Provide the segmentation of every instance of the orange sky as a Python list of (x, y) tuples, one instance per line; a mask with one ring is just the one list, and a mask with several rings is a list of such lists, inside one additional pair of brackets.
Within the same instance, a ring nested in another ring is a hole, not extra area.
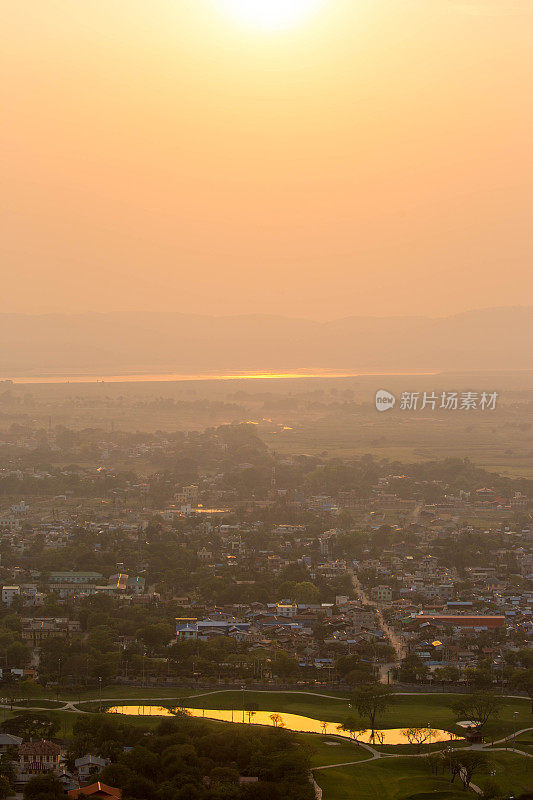
[(323, 0), (322, 8), (293, 29), (264, 32), (250, 29), (224, 13), (222, 0), (0, 0), (3, 36), (2, 71), (3, 276), (0, 311), (64, 311), (141, 309), (223, 314), (266, 312), (325, 319), (358, 314), (445, 314), (476, 307), (533, 303), (533, 113), (533, 0)]

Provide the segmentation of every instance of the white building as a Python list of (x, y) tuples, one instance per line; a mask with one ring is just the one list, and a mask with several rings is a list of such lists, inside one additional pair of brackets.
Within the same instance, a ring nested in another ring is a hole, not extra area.
[(91, 777), (99, 773), (110, 761), (107, 759), (88, 754), (75, 760), (75, 767), (80, 784), (90, 783)]
[(15, 597), (20, 595), (20, 585), (14, 585), (10, 586), (2, 586), (2, 603), (11, 606), (14, 598)]

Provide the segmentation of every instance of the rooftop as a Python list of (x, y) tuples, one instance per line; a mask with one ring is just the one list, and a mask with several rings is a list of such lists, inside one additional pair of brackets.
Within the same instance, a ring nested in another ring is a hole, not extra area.
[(28, 755), (51, 756), (59, 756), (61, 749), (58, 745), (47, 740), (35, 741), (25, 742), (19, 745), (18, 749), (19, 755)]
[(74, 800), (79, 797), (86, 796), (108, 798), (115, 798), (120, 799), (122, 795), (121, 790), (115, 787), (112, 787), (100, 782), (96, 782), (87, 786), (71, 790), (68, 793), (68, 797)]

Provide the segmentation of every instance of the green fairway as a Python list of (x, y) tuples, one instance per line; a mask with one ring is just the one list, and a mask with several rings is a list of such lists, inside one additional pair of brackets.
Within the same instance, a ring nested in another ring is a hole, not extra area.
[[(106, 697), (122, 699), (126, 706), (128, 700), (145, 700), (144, 706), (150, 704), (150, 697), (155, 705), (168, 705), (177, 704), (196, 708), (215, 709), (242, 709), (243, 705), (256, 704), (258, 710), (297, 714), (329, 722), (341, 722), (351, 713), (347, 699), (332, 697), (323, 697), (317, 694), (298, 692), (274, 692), (244, 691), (217, 691), (201, 693), (189, 690), (156, 690), (137, 688), (119, 692), (111, 687), (102, 693), (103, 703)], [(459, 695), (447, 694), (419, 694), (406, 695), (397, 694), (393, 705), (378, 718), (378, 728), (404, 728), (413, 726), (430, 727), (449, 731), (459, 736), (463, 733), (450, 706)], [(533, 725), (533, 716), (530, 712), (530, 703), (527, 699), (505, 698), (503, 707), (498, 718), (489, 720), (484, 729), (486, 742), (513, 734), (514, 726), (519, 730)], [(98, 711), (98, 703), (94, 699), (90, 702), (84, 702), (78, 707), (87, 711)], [(416, 748), (406, 747), (405, 752), (415, 752)], [(518, 716), (514, 718), (514, 712), (518, 712)], [(173, 698), (168, 701), (161, 698)]]
[[(439, 728), (461, 735), (461, 729), (456, 724), (456, 718), (450, 706), (458, 696), (450, 694), (422, 694), (396, 695), (394, 705), (378, 718), (378, 728), (404, 728), (412, 726)], [(300, 693), (262, 692), (245, 691), (244, 696), (244, 703), (256, 703), (259, 710), (266, 710), (298, 714), (330, 722), (340, 722), (348, 716), (350, 712), (347, 700), (321, 697), (317, 695)], [(488, 722), (485, 728), (487, 739), (498, 738), (512, 734), (515, 722), (514, 712), (518, 712), (516, 719), (517, 730), (533, 725), (533, 718), (530, 712), (530, 701), (523, 699), (505, 698), (504, 705), (498, 718)], [(202, 697), (182, 699), (183, 704), (200, 708), (241, 709), (243, 702), (243, 693), (236, 691), (209, 694)]]
[[(465, 795), (457, 778), (454, 785), (450, 784), (449, 776), (445, 774), (436, 776), (430, 773), (424, 759), (412, 758), (386, 758), (359, 765), (314, 771), (315, 779), (324, 791), (324, 800), (371, 800), (378, 797), (382, 800), (425, 800), (430, 797), (445, 800), (457, 800)], [(519, 755), (498, 752), (486, 754), (489, 761), (487, 772), (483, 774), (476, 774), (472, 781), (482, 789), (496, 783), (502, 794), (518, 796), (523, 793), (533, 791), (533, 760)]]
[(426, 741), (420, 746), (413, 744), (408, 744), (384, 745), (374, 744), (373, 748), (384, 755), (422, 755), (441, 750), (445, 747), (455, 749), (465, 747), (465, 740), (461, 737), (460, 739), (449, 741), (432, 742)]
[(314, 771), (315, 780), (323, 790), (324, 800), (389, 800), (423, 800), (427, 797), (436, 798), (440, 800), (457, 800), (465, 796), (460, 787), (451, 787), (447, 777), (431, 775), (423, 759), (413, 758), (386, 758), (359, 765)]
[[(380, 727), (406, 727), (418, 725), (424, 726), (429, 723), (429, 727), (447, 729), (459, 735), (462, 729), (456, 725), (456, 716), (450, 707), (459, 695), (443, 694), (437, 694), (427, 695), (397, 695), (395, 703), (380, 719), (379, 723)], [(504, 704), (498, 718), (489, 720), (484, 729), (486, 739), (497, 738), (512, 734), (515, 722), (514, 712), (518, 712), (516, 719), (516, 725), (517, 729), (533, 726), (533, 718), (530, 712), (530, 702), (525, 699), (504, 698)]]
[(61, 701), (50, 700), (38, 698), (31, 699), (15, 700), (12, 705), (17, 708), (35, 708), (50, 709), (59, 708), (63, 706), (65, 702)]
[(495, 775), (478, 775), (472, 780), (483, 789), (489, 782), (498, 784), (502, 793), (518, 796), (526, 791), (533, 792), (533, 758), (515, 754), (498, 751), (487, 754), (491, 764), (491, 770)]
[[(516, 748), (521, 750), (527, 752), (533, 756), (533, 730), (532, 730), (520, 735), (516, 737)], [(514, 747), (514, 743), (512, 740), (508, 745)]]
[[(104, 701), (106, 698), (115, 699), (157, 698), (168, 697), (180, 697), (184, 695), (194, 694), (198, 691), (191, 688), (161, 687), (119, 686), (114, 685), (102, 686), (101, 696)], [(84, 689), (75, 688), (67, 689), (60, 690), (59, 696), (63, 701), (70, 700), (80, 701), (98, 699), (100, 694), (98, 688)]]
[[(264, 692), (244, 691), (244, 704), (253, 703), (258, 704), (258, 710), (275, 711), (298, 714), (328, 721), (342, 721), (349, 712), (348, 701), (344, 699), (332, 699), (304, 693), (276, 692)], [(198, 708), (241, 709), (243, 705), (243, 691), (230, 691), (228, 692), (219, 692), (198, 697), (183, 698), (183, 704)]]
[(357, 744), (340, 741), (330, 736), (324, 736), (313, 734), (298, 734), (297, 739), (309, 748), (311, 756), (311, 766), (314, 767), (322, 766), (334, 763), (342, 763), (360, 761), (370, 758), (372, 754)]

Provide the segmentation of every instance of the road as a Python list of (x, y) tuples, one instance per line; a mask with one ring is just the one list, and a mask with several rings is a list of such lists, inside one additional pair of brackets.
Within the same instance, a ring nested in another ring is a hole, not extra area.
[(411, 523), (417, 523), (419, 519), (421, 511), (423, 507), (423, 502), (418, 502), (409, 516), (408, 521)]
[(406, 654), (406, 648), (400, 637), (388, 624), (385, 620), (378, 604), (367, 596), (355, 572), (351, 571), (350, 575), (355, 593), (361, 603), (374, 609), (379, 626), (394, 650), (395, 654), (395, 661), (381, 665), (379, 669), (381, 683), (389, 683), (389, 672), (394, 668), (402, 661)]

